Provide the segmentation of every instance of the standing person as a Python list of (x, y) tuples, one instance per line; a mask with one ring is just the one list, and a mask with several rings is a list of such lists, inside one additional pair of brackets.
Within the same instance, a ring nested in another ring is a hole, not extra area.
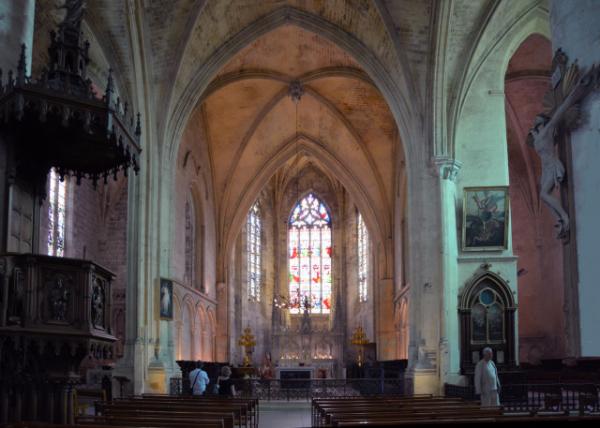
[(221, 369), (221, 375), (217, 379), (218, 395), (226, 397), (234, 397), (236, 394), (235, 387), (231, 378), (230, 377), (232, 372), (230, 366), (223, 366)]
[(478, 363), (475, 369), (475, 377), (474, 381), (475, 385), (475, 393), (481, 395), (481, 407), (500, 406), (498, 391), (500, 388), (500, 382), (498, 377), (497, 368), (492, 360), (493, 352), (491, 348), (487, 347), (482, 350), (483, 358)]
[(191, 387), (192, 395), (196, 396), (200, 396), (204, 394), (207, 385), (210, 381), (206, 371), (202, 370), (203, 364), (202, 362), (197, 362), (196, 368), (189, 373), (189, 378)]

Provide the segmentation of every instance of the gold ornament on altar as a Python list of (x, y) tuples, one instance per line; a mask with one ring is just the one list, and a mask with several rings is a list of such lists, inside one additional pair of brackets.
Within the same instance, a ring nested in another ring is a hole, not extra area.
[(238, 345), (244, 347), (244, 352), (243, 367), (251, 367), (251, 361), (250, 357), (252, 348), (256, 345), (255, 337), (252, 333), (250, 327), (246, 327), (243, 332), (243, 333), (238, 341)]
[(369, 343), (369, 339), (368, 339), (364, 330), (362, 326), (358, 326), (355, 330), (351, 338), (351, 344), (358, 347), (358, 360), (357, 362), (359, 367), (361, 367), (363, 362), (363, 358), (364, 346)]

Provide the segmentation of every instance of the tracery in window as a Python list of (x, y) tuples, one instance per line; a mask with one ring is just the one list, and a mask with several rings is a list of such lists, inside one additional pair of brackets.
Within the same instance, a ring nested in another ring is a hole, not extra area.
[(310, 193), (296, 204), (292, 212), (288, 226), (290, 313), (301, 313), (306, 306), (311, 314), (328, 314), (331, 309), (332, 271), (332, 246), (331, 219), (327, 208), (314, 194)]
[(261, 287), (261, 230), (262, 226), (261, 222), (260, 211), (257, 203), (255, 203), (250, 210), (247, 217), (246, 233), (247, 251), (247, 286), (248, 298), (255, 301), (260, 301)]
[(195, 281), (195, 266), (196, 254), (195, 215), (193, 207), (193, 203), (190, 197), (187, 198), (185, 206), (185, 261), (184, 282), (193, 286)]
[(61, 181), (57, 172), (52, 168), (49, 173), (48, 220), (47, 253), (48, 255), (61, 257), (64, 256), (65, 246), (65, 229), (66, 207), (66, 181)]
[(368, 283), (369, 261), (369, 237), (368, 232), (362, 216), (358, 211), (357, 218), (357, 240), (358, 266), (358, 286), (359, 302), (366, 302), (368, 297)]
[(503, 317), (504, 309), (501, 299), (491, 288), (483, 288), (475, 300), (471, 311), (472, 323), (472, 341), (484, 343), (496, 343), (504, 340), (504, 321)]

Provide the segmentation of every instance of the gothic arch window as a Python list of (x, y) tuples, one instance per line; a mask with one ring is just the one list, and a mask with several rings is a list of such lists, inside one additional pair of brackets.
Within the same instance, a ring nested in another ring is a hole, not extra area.
[(357, 249), (358, 261), (357, 265), (358, 273), (358, 293), (360, 302), (366, 302), (368, 299), (368, 279), (370, 267), (369, 264), (369, 236), (368, 231), (361, 214), (357, 211)]
[(60, 179), (59, 175), (53, 167), (48, 176), (49, 187), (48, 198), (48, 225), (47, 248), (47, 254), (53, 256), (63, 257), (65, 252), (65, 236), (66, 212), (67, 190), (67, 183)]
[(512, 293), (507, 284), (497, 275), (490, 272), (486, 272), (477, 276), (466, 288), (461, 298), (460, 314), (461, 322), (461, 366), (464, 371), (470, 371), (480, 359), (480, 351), (487, 346), (491, 347), (494, 351), (494, 357), (498, 366), (511, 366), (515, 364), (515, 340), (514, 323), (515, 305)]
[(185, 248), (185, 261), (184, 282), (192, 286), (195, 286), (196, 262), (196, 222), (193, 202), (191, 193), (186, 200), (185, 209), (185, 238), (184, 242)]
[(313, 314), (328, 314), (331, 309), (332, 275), (332, 239), (331, 218), (328, 210), (321, 200), (316, 197), (313, 193), (309, 193), (296, 204), (289, 219), (288, 227), (290, 313), (297, 314), (302, 312), (306, 308)]
[(260, 301), (261, 289), (261, 255), (262, 247), (261, 242), (262, 222), (258, 203), (255, 203), (250, 210), (247, 217), (246, 233), (247, 255), (247, 291), (249, 300)]

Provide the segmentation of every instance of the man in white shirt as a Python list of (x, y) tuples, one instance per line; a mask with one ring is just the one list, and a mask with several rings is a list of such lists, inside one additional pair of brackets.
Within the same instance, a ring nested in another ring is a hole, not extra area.
[(478, 363), (475, 369), (475, 376), (474, 381), (476, 394), (481, 395), (481, 407), (500, 406), (498, 391), (500, 388), (500, 383), (496, 367), (492, 360), (493, 352), (491, 348), (487, 347), (482, 350), (483, 358)]
[(202, 362), (198, 362), (196, 368), (189, 373), (189, 379), (192, 391), (192, 395), (197, 396), (203, 395), (206, 389), (207, 384), (209, 384), (209, 378), (206, 372), (202, 368), (203, 365)]

